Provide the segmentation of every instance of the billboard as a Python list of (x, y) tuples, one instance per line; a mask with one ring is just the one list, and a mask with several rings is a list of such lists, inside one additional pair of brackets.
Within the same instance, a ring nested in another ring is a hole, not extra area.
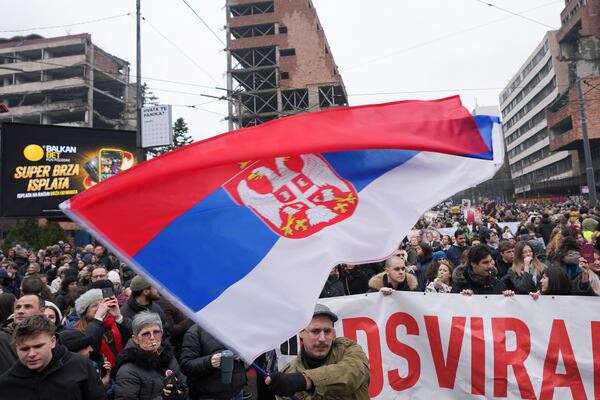
[(134, 131), (125, 131), (89, 128), (3, 123), (2, 128), (0, 146), (0, 215), (4, 217), (43, 216), (60, 215), (58, 204), (88, 188), (122, 171), (132, 167), (135, 163), (136, 136)]

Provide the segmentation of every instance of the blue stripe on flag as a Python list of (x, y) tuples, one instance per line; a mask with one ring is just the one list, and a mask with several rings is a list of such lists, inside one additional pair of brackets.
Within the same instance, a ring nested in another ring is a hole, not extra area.
[(478, 115), (473, 117), (480, 132), (482, 138), (489, 150), (487, 152), (479, 154), (473, 154), (467, 155), (470, 157), (484, 159), (489, 160), (493, 159), (492, 135), (492, 131), (494, 123), (499, 124), (500, 122), (499, 117), (483, 115)]

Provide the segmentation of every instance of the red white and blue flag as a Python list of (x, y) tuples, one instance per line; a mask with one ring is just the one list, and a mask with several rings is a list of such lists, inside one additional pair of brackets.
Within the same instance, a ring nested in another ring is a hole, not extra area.
[(228, 133), (180, 148), (123, 172), (62, 203), (60, 209), (95, 235), (130, 266), (146, 277), (167, 297), (208, 331), (248, 361), (288, 339), (306, 324), (331, 267), (339, 263), (359, 264), (387, 258), (423, 212), (457, 192), (491, 178), (502, 163), (504, 150), (497, 117), (471, 116), (456, 96), (435, 101), (409, 101), (335, 109), (293, 116)]

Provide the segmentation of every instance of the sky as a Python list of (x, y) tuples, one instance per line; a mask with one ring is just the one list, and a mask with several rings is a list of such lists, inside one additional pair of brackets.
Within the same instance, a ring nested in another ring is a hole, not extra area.
[[(430, 0), (426, 1), (390, 0), (313, 0), (332, 52), (346, 87), (350, 105), (359, 105), (411, 99), (434, 99), (459, 94), (466, 107), (498, 105), (498, 95), (542, 40), (546, 32), (560, 27), (559, 13), (564, 7), (564, 1), (534, 0)], [(227, 131), (227, 102), (203, 95), (221, 97), (226, 83), (225, 25), (225, 0), (141, 0), (142, 24), (142, 77), (162, 104), (173, 104), (173, 118), (184, 117), (194, 140), (201, 140)], [(2, 7), (0, 38), (35, 33), (48, 37), (90, 32), (94, 44), (108, 52), (130, 62), (132, 81), (136, 79), (136, 39), (135, 0), (26, 0), (11, 2), (0, 0)]]

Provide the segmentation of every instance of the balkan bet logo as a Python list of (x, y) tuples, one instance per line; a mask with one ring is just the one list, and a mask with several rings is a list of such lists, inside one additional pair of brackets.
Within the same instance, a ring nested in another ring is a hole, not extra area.
[(356, 209), (358, 200), (357, 193), (351, 183), (339, 177), (326, 160), (319, 155), (313, 154), (291, 157), (281, 157), (269, 160), (254, 162), (245, 166), (241, 172), (226, 183), (223, 187), (236, 203), (249, 208), (274, 232), (284, 237), (298, 239), (307, 237), (326, 227), (337, 223), (351, 216)]

